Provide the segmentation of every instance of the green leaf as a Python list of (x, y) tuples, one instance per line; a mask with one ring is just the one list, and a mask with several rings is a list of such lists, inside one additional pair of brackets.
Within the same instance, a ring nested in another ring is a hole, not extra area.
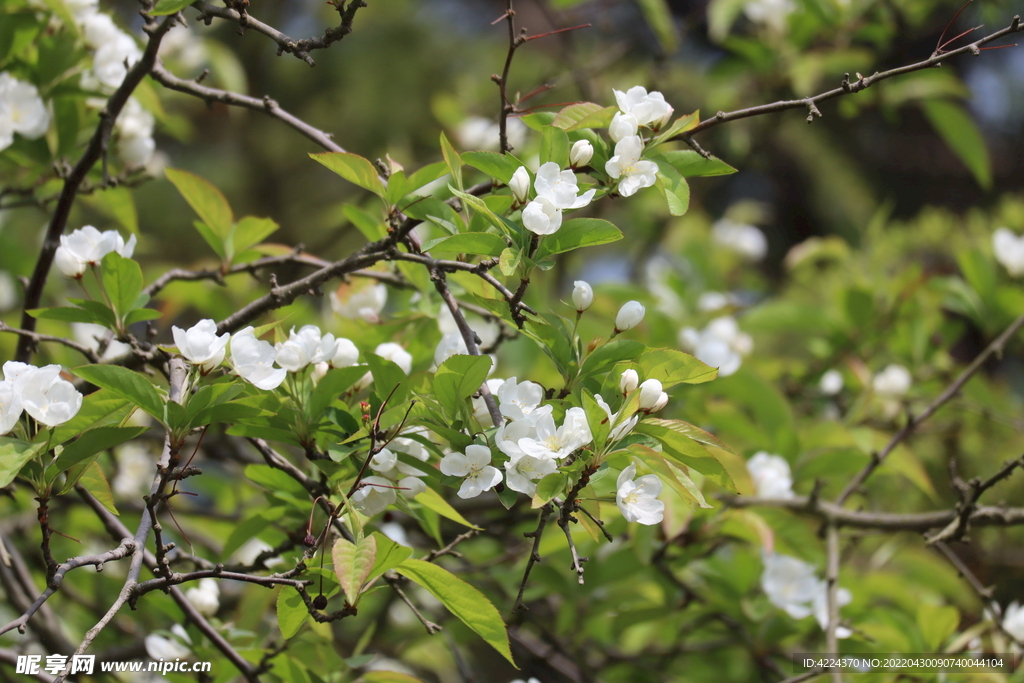
[(346, 152), (326, 152), (324, 153), (310, 153), (310, 157), (345, 179), (362, 188), (370, 191), (383, 199), (385, 195), (385, 189), (376, 169), (370, 161), (358, 155)]
[(615, 363), (626, 360), (634, 359), (644, 351), (646, 347), (643, 343), (634, 340), (624, 339), (617, 339), (601, 346), (588, 355), (581, 365), (580, 376), (589, 376)]
[(63, 451), (54, 463), (55, 471), (59, 473), (64, 471), (97, 453), (135, 438), (146, 431), (147, 427), (129, 427), (106, 426), (95, 428), (85, 432), (81, 437), (64, 447)]
[(638, 0), (642, 12), (648, 24), (657, 38), (663, 53), (669, 55), (675, 52), (678, 47), (678, 38), (671, 10), (666, 0)]
[(593, 218), (574, 218), (565, 221), (556, 233), (544, 237), (534, 257), (535, 261), (541, 261), (548, 256), (583, 247), (602, 245), (620, 240), (623, 236), (622, 232), (614, 225), (606, 220)]
[(462, 169), (463, 163), (462, 158), (449, 141), (442, 131), (440, 137), (440, 144), (444, 160), (452, 177), (452, 181), (456, 187), (461, 191), (463, 187)]
[(343, 214), (363, 235), (367, 240), (372, 242), (384, 238), (387, 234), (387, 227), (381, 219), (351, 204), (345, 204), (342, 209)]
[(193, 0), (159, 0), (153, 9), (148, 12), (152, 16), (161, 16), (173, 14), (184, 9), (192, 4)]
[(675, 420), (653, 419), (644, 419), (634, 428), (634, 432), (654, 437), (662, 443), (666, 455), (699, 472), (723, 488), (732, 492), (736, 491), (735, 484), (724, 466), (708, 451), (699, 443), (691, 438), (687, 424)]
[(423, 587), (446, 606), (448, 610), (479, 635), (515, 666), (512, 656), (505, 626), (497, 610), (489, 600), (474, 587), (439, 566), (421, 560), (409, 559), (397, 567), (397, 571)]
[(565, 131), (553, 126), (545, 126), (542, 131), (540, 158), (541, 164), (548, 162), (554, 162), (561, 168), (569, 167), (569, 159), (570, 143)]
[(680, 116), (666, 129), (660, 132), (654, 140), (649, 143), (648, 147), (653, 147), (678, 135), (694, 128), (699, 124), (699, 111), (696, 111), (691, 114)]
[(233, 227), (229, 242), (233, 254), (238, 254), (261, 242), (268, 236), (279, 229), (279, 225), (273, 220), (269, 218), (260, 218), (252, 216), (244, 217)]
[(425, 491), (416, 496), (415, 500), (424, 506), (440, 515), (469, 528), (478, 530), (482, 529), (467, 520), (435, 491), (428, 487)]
[(385, 401), (391, 394), (392, 398), (389, 405), (393, 406), (403, 401), (410, 392), (409, 379), (403, 370), (394, 363), (375, 354), (368, 354), (365, 359), (373, 375), (372, 390), (380, 401)]
[(407, 184), (411, 191), (417, 190), (443, 177), (448, 171), (448, 165), (443, 161), (439, 161), (422, 167), (407, 177)]
[(385, 201), (391, 205), (396, 205), (409, 192), (409, 182), (405, 175), (404, 171), (400, 170), (392, 173), (388, 178), (385, 194)]
[(518, 249), (510, 247), (505, 249), (500, 253), (499, 260), (499, 268), (502, 275), (509, 277), (513, 275), (517, 270), (522, 260), (522, 252)]
[(280, 591), (277, 601), (277, 616), (279, 628), (283, 636), (286, 640), (295, 636), (299, 631), (309, 616), (309, 612), (298, 591), (290, 587), (285, 587)]
[(51, 446), (56, 446), (69, 440), (91, 428), (120, 421), (126, 414), (130, 401), (120, 396), (108, 389), (101, 389), (85, 396), (81, 407), (76, 415), (69, 421), (55, 428), (50, 439)]
[(64, 307), (56, 308), (42, 308), (29, 310), (28, 313), (37, 319), (42, 320), (46, 319), (67, 322), (78, 322), (98, 324), (108, 327), (113, 324), (113, 315), (107, 308), (108, 314), (107, 316), (100, 315), (92, 311), (88, 311), (80, 308)]
[(31, 443), (8, 437), (0, 437), (0, 488), (7, 486), (12, 482), (21, 470), (23, 466), (39, 453), (46, 443)]
[(377, 550), (374, 563), (365, 581), (367, 585), (386, 572), (396, 567), (410, 557), (412, 553), (411, 548), (396, 543), (378, 532), (373, 532), (372, 536), (375, 540)]
[(282, 471), (267, 465), (257, 464), (248, 464), (243, 471), (248, 479), (272, 492), (285, 492), (296, 498), (309, 499), (309, 494), (303, 485)]
[(507, 247), (505, 240), (500, 236), (493, 233), (471, 232), (434, 239), (424, 243), (422, 249), (426, 251), (435, 251), (495, 256), (499, 256)]
[(159, 310), (148, 308), (137, 308), (131, 311), (125, 318), (124, 324), (127, 327), (139, 322), (162, 318), (162, 314)]
[(656, 180), (656, 186), (665, 198), (670, 214), (674, 216), (681, 216), (688, 212), (690, 193), (686, 180), (680, 175), (676, 169), (667, 163), (659, 160), (657, 164), (659, 169)]
[(102, 506), (114, 515), (119, 515), (114, 502), (110, 486), (103, 472), (98, 463), (92, 461), (81, 476), (79, 482), (83, 488), (93, 495)]
[(83, 379), (99, 387), (107, 389), (136, 405), (159, 421), (164, 422), (164, 400), (154, 385), (141, 374), (120, 366), (102, 365), (88, 365), (74, 369), (74, 373)]
[(534, 510), (541, 507), (563, 492), (568, 481), (568, 476), (560, 472), (555, 472), (545, 476), (538, 482), (536, 491), (532, 499), (531, 506)]
[(189, 172), (171, 168), (167, 168), (164, 173), (204, 223), (222, 242), (228, 237), (234, 222), (233, 215), (230, 206), (221, 191), (207, 180)]
[(453, 417), (459, 414), (465, 400), (477, 391), (485, 380), (492, 362), (488, 355), (474, 356), (459, 354), (452, 356), (442, 363), (434, 375), (433, 387), (439, 403)]
[(463, 162), (506, 184), (510, 181), (514, 173), (522, 164), (516, 159), (509, 155), (486, 151), (470, 151), (461, 155)]
[(958, 104), (945, 100), (930, 100), (922, 103), (923, 111), (933, 127), (947, 145), (960, 159), (972, 174), (980, 187), (987, 190), (992, 186), (992, 172), (990, 156), (984, 139), (975, 122), (965, 108)]
[(681, 383), (696, 384), (707, 382), (717, 378), (718, 370), (705, 364), (691, 355), (672, 349), (664, 348), (662, 349), (651, 349), (640, 355), (636, 360), (642, 379), (648, 379), (653, 378), (659, 380), (665, 388)]
[(200, 235), (217, 255), (223, 260), (228, 260), (228, 250), (224, 239), (220, 237), (203, 222), (198, 220), (193, 222), (193, 226)]
[(115, 252), (111, 252), (104, 256), (101, 263), (101, 277), (105, 291), (114, 308), (115, 312), (123, 319), (133, 308), (143, 288), (143, 278), (141, 268), (138, 263)]
[(945, 642), (957, 629), (960, 623), (960, 614), (956, 607), (948, 605), (938, 605), (920, 604), (917, 609), (916, 621), (924, 639), (927, 652), (941, 652)]
[(680, 150), (663, 152), (659, 154), (651, 155), (651, 159), (655, 161), (663, 161), (669, 164), (683, 177), (702, 177), (726, 175), (736, 173), (736, 169), (714, 157), (706, 158), (692, 150)]
[(619, 108), (615, 106), (603, 107), (601, 105), (589, 102), (582, 102), (567, 106), (559, 111), (551, 125), (568, 132), (576, 131), (581, 129), (602, 128), (608, 127)]
[(331, 369), (320, 380), (312, 393), (309, 409), (309, 416), (315, 420), (321, 416), (326, 408), (345, 391), (364, 375), (367, 369), (365, 365)]
[(363, 538), (355, 544), (343, 538), (339, 538), (333, 546), (331, 555), (334, 565), (334, 570), (345, 594), (348, 604), (355, 606), (358, 602), (360, 592), (374, 565), (377, 551), (375, 538), (371, 535)]

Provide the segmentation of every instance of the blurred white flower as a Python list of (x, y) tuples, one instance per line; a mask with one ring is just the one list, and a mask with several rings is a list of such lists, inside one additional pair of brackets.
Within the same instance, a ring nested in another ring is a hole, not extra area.
[(739, 254), (749, 261), (756, 262), (763, 260), (767, 253), (768, 245), (764, 233), (758, 228), (752, 225), (738, 223), (723, 217), (712, 225), (712, 238), (715, 243)]
[(823, 374), (819, 382), (819, 389), (823, 395), (832, 396), (839, 394), (844, 385), (844, 379), (842, 373), (835, 369), (831, 369)]
[(95, 351), (99, 350), (102, 341), (108, 338), (111, 338), (100, 360), (107, 360), (120, 357), (130, 352), (131, 348), (128, 344), (120, 342), (113, 338), (112, 332), (103, 326), (91, 323), (71, 323), (72, 336), (75, 341)]
[(17, 133), (28, 139), (36, 139), (42, 136), (49, 127), (51, 117), (50, 112), (35, 86), (29, 83), (18, 80), (6, 72), (0, 72), (0, 151), (13, 143), (13, 134)]
[(795, 619), (802, 619), (812, 614), (811, 604), (820, 588), (813, 566), (793, 557), (768, 552), (764, 558), (764, 568), (761, 580), (761, 585), (771, 604), (782, 609)]
[(475, 444), (467, 446), (464, 453), (449, 453), (440, 461), (440, 471), (447, 476), (465, 477), (457, 495), (461, 498), (466, 499), (476, 497), (501, 482), (502, 478), (500, 471), (491, 465), (491, 450), (485, 446)]
[(457, 355), (466, 355), (469, 353), (464, 339), (460, 333), (456, 332), (451, 332), (443, 335), (435, 350), (434, 359), (435, 366), (439, 366), (452, 356)]
[(189, 657), (190, 649), (184, 645), (182, 641), (191, 644), (191, 640), (184, 629), (179, 624), (175, 624), (171, 633), (178, 637), (173, 640), (157, 634), (150, 634), (145, 637), (145, 645), (146, 651), (150, 658), (158, 661), (179, 659)]
[(1007, 606), (1003, 616), (1002, 626), (1009, 634), (1019, 641), (1024, 641), (1024, 606), (1020, 605), (1017, 601), (1014, 601)]
[(674, 109), (668, 104), (661, 92), (655, 91), (649, 93), (643, 86), (635, 86), (624, 92), (613, 90), (620, 111), (633, 117), (639, 125), (658, 128), (670, 119)]
[(699, 310), (703, 312), (714, 312), (731, 305), (736, 305), (736, 297), (730, 293), (724, 293), (711, 291), (701, 293), (698, 299), (697, 305)]
[(19, 293), (19, 289), (13, 276), (7, 271), (0, 270), (0, 313), (9, 311), (18, 305), (20, 297)]
[(203, 578), (198, 581), (198, 586), (192, 587), (185, 591), (185, 599), (202, 615), (209, 618), (215, 616), (220, 607), (219, 596), (220, 592), (218, 582), (212, 578)]
[(362, 486), (351, 497), (351, 501), (356, 510), (367, 516), (373, 516), (385, 510), (387, 506), (395, 503), (397, 499), (394, 484), (390, 481), (381, 477), (371, 476), (363, 478), (361, 482)]
[(396, 522), (387, 522), (379, 525), (379, 530), (385, 537), (398, 544), (407, 547), (412, 547), (408, 537), (407, 533), (402, 525)]
[(230, 333), (225, 333), (218, 337), (216, 332), (217, 324), (211, 319), (203, 319), (187, 330), (172, 326), (172, 334), (179, 353), (191, 364), (198, 367), (203, 374), (208, 373), (218, 366), (224, 359), (226, 347), (230, 338)]
[(751, 0), (743, 6), (744, 12), (750, 21), (767, 26), (776, 33), (781, 33), (785, 30), (789, 15), (795, 10), (795, 6), (791, 0)]
[(117, 119), (115, 123), (115, 131), (118, 137), (117, 144), (118, 154), (128, 167), (133, 168), (142, 167), (149, 163), (156, 149), (153, 134), (155, 120), (152, 114), (148, 111), (134, 98), (129, 98)]
[(410, 373), (412, 365), (412, 356), (403, 348), (399, 344), (391, 342), (379, 344), (375, 349), (374, 354), (380, 357), (393, 362), (407, 374)]
[(639, 136), (633, 135), (622, 138), (615, 146), (614, 155), (605, 165), (605, 170), (612, 178), (619, 179), (617, 190), (621, 196), (626, 197), (633, 195), (642, 188), (653, 186), (656, 182), (658, 169), (657, 164), (652, 161), (641, 159), (643, 144)]
[(100, 89), (106, 92), (112, 92), (119, 87), (127, 74), (129, 68), (139, 61), (142, 56), (142, 52), (132, 37), (125, 33), (119, 33), (113, 39), (100, 46), (93, 55), (93, 66), (91, 74), (83, 75), (83, 87), (91, 85), (90, 81), (94, 78)]
[(111, 482), (112, 491), (120, 498), (139, 497), (144, 494), (148, 494), (155, 476), (157, 458), (153, 452), (139, 442), (129, 442), (115, 449), (115, 455), (117, 462), (117, 474)]
[(891, 364), (874, 377), (872, 384), (875, 393), (885, 398), (901, 398), (909, 392), (912, 381), (911, 374), (903, 365)]
[(791, 471), (788, 462), (780, 456), (771, 454), (764, 451), (759, 451), (747, 461), (746, 465), (755, 486), (756, 495), (763, 498), (782, 499), (789, 499), (793, 498)]
[(726, 377), (736, 372), (741, 365), (743, 356), (749, 354), (754, 346), (750, 336), (739, 331), (738, 323), (731, 315), (713, 319), (702, 332), (687, 326), (679, 332), (679, 342), (682, 347), (692, 352), (694, 356), (709, 366), (719, 368), (719, 377)]
[(617, 480), (616, 491), (616, 503), (624, 518), (629, 522), (636, 522), (646, 525), (653, 525), (661, 522), (664, 515), (664, 503), (656, 498), (661, 493), (663, 486), (661, 480), (655, 475), (646, 475), (634, 480), (636, 473), (636, 466), (631, 464), (620, 473)]
[[(469, 116), (454, 131), (456, 140), (463, 150), (477, 150), (494, 151), (498, 150), (500, 143), (500, 128), (498, 123), (487, 118), (478, 116)], [(509, 117), (506, 123), (506, 132), (509, 145), (514, 149), (521, 147), (525, 142), (527, 130), (526, 125), (517, 118)]]
[(994, 232), (992, 238), (993, 251), (997, 261), (1005, 267), (1009, 275), (1013, 277), (1019, 277), (1024, 276), (1024, 236), (1019, 236), (1006, 227), (1001, 227)]
[[(820, 581), (812, 603), (812, 610), (815, 617), (822, 630), (826, 630), (828, 625), (827, 583), (824, 581)], [(852, 600), (852, 595), (849, 590), (842, 588), (837, 588), (836, 599), (837, 607), (841, 607), (849, 604)], [(836, 627), (836, 637), (842, 639), (850, 637), (853, 634), (851, 630), (838, 624)]]
[(98, 12), (94, 12), (87, 15), (80, 20), (83, 38), (87, 47), (94, 50), (109, 42), (116, 40), (123, 32), (116, 25), (109, 15)]
[(387, 288), (384, 284), (370, 282), (359, 286), (347, 283), (342, 284), (330, 294), (330, 304), (335, 314), (350, 319), (361, 319), (371, 323), (377, 323), (381, 321), (379, 315), (385, 306), (388, 298)]

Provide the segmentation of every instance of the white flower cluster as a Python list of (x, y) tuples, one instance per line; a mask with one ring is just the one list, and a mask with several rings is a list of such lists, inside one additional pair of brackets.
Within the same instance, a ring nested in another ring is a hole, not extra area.
[(93, 226), (89, 225), (60, 237), (61, 246), (57, 248), (54, 258), (54, 263), (64, 276), (70, 278), (81, 278), (87, 267), (98, 265), (107, 254), (114, 252), (126, 258), (132, 258), (136, 244), (136, 235), (131, 235), (127, 242), (123, 238), (115, 229), (101, 232)]
[[(556, 162), (548, 162), (541, 165), (537, 172), (534, 183), (535, 199), (527, 204), (522, 213), (523, 224), (530, 231), (539, 235), (549, 235), (558, 231), (562, 223), (562, 211), (579, 209), (589, 205), (597, 191), (592, 189), (580, 194), (576, 176), (572, 170), (562, 170)], [(525, 204), (529, 194), (529, 175), (525, 167), (518, 167), (509, 184), (517, 201)]]
[[(387, 506), (395, 503), (399, 492), (410, 500), (427, 489), (421, 479), (426, 473), (399, 460), (398, 454), (403, 454), (425, 463), (429, 457), (429, 453), (423, 445), (409, 436), (401, 436), (394, 439), (373, 456), (368, 466), (378, 474), (361, 479), (361, 486), (352, 496), (351, 501), (354, 507), (364, 515), (371, 516), (384, 511)], [(413, 428), (406, 431), (405, 435), (425, 435), (426, 430), (422, 428)]]
[(13, 430), (23, 411), (38, 422), (49, 427), (54, 427), (72, 419), (82, 406), (83, 396), (70, 382), (59, 377), (62, 370), (61, 365), (47, 365), (42, 368), (14, 361), (9, 361), (3, 364), (4, 379), (0, 384), (0, 434), (7, 434)]
[(746, 465), (754, 484), (757, 496), (764, 498), (777, 499), (790, 499), (794, 497), (792, 489), (792, 476), (788, 462), (780, 456), (771, 454), (764, 451), (759, 451), (747, 461)]
[(10, 146), (16, 133), (28, 139), (37, 139), (45, 134), (49, 126), (51, 118), (50, 112), (35, 86), (29, 83), (18, 80), (5, 71), (0, 76), (0, 151)]
[[(812, 614), (824, 630), (828, 625), (827, 582), (817, 578), (814, 567), (796, 558), (774, 553), (766, 553), (764, 557), (764, 569), (761, 579), (761, 585), (771, 604), (784, 610), (795, 619), (802, 619)], [(853, 597), (848, 590), (840, 588), (837, 592), (837, 602), (840, 607), (850, 603)], [(853, 633), (847, 628), (838, 625), (836, 632), (837, 638), (847, 638)]]
[(136, 99), (130, 98), (126, 103), (115, 123), (115, 131), (117, 135), (117, 143), (116, 147), (118, 155), (129, 168), (138, 168), (146, 166), (152, 158), (156, 150), (156, 146), (153, 136), (155, 120), (152, 114), (141, 106)]
[(656, 163), (641, 158), (644, 144), (639, 134), (639, 127), (647, 127), (656, 131), (669, 122), (674, 110), (665, 100), (661, 92), (653, 91), (649, 93), (641, 86), (635, 86), (624, 93), (616, 90), (614, 92), (619, 110), (615, 115), (609, 127), (609, 137), (616, 143), (614, 154), (605, 165), (605, 170), (612, 178), (619, 179), (617, 190), (621, 196), (631, 196), (641, 189), (655, 184), (658, 168)]
[(723, 316), (713, 320), (701, 331), (688, 326), (679, 331), (679, 342), (682, 347), (692, 352), (695, 357), (708, 365), (719, 369), (719, 377), (725, 377), (735, 373), (741, 366), (743, 356), (748, 355), (753, 349), (753, 341), (750, 336), (740, 331), (737, 321), (731, 316)]
[(994, 232), (992, 238), (993, 249), (996, 260), (1005, 267), (1009, 275), (1016, 278), (1024, 275), (1024, 236), (1019, 236), (1011, 230), (1005, 227), (1001, 227)]
[(347, 367), (357, 364), (359, 351), (349, 339), (336, 338), (331, 334), (321, 335), (319, 327), (308, 324), (297, 331), (293, 327), (287, 341), (274, 345), (258, 339), (253, 327), (247, 327), (232, 335), (225, 333), (218, 336), (215, 322), (211, 319), (203, 319), (187, 330), (172, 325), (172, 333), (179, 352), (190, 364), (199, 368), (204, 375), (223, 363), (230, 342), (231, 362), (236, 374), (260, 389), (273, 391), (283, 382), (288, 372), (299, 372), (312, 365), (315, 373), (320, 376), (332, 367)]

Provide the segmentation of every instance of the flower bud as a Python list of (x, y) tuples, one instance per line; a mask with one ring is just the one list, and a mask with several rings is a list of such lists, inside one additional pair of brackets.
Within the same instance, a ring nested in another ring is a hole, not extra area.
[(308, 547), (312, 547), (317, 545), (317, 541), (315, 537), (311, 533), (307, 533), (303, 540), (303, 544)]
[(626, 394), (636, 389), (639, 385), (639, 376), (636, 370), (632, 369), (628, 369), (622, 372), (619, 388), (622, 393)]
[(617, 332), (625, 331), (633, 328), (640, 324), (644, 317), (645, 313), (645, 307), (637, 301), (629, 301), (621, 307), (616, 317), (615, 326)]
[(586, 140), (579, 140), (572, 145), (569, 155), (570, 164), (572, 168), (578, 168), (588, 165), (594, 154), (594, 149), (591, 143)]
[(659, 380), (651, 378), (644, 381), (640, 386), (639, 406), (641, 410), (651, 410), (657, 403), (662, 393), (662, 385)]
[(594, 294), (592, 288), (586, 281), (574, 281), (574, 288), (572, 294), (572, 301), (577, 311), (581, 313), (589, 308), (593, 302)]
[(654, 405), (649, 409), (650, 414), (651, 413), (657, 412), (664, 408), (670, 398), (666, 392), (662, 391)]
[(54, 259), (54, 263), (65, 277), (78, 279), (81, 278), (87, 267), (87, 262), (82, 259), (65, 247), (62, 246), (57, 248)]
[(525, 167), (520, 166), (514, 173), (508, 184), (517, 202), (521, 204), (528, 202), (530, 186), (530, 179), (529, 174)]
[(655, 130), (660, 130), (666, 126), (671, 120), (674, 110), (671, 106), (668, 106), (667, 110), (659, 122), (658, 121), (655, 127)]
[(613, 142), (617, 143), (621, 140), (628, 137), (637, 135), (638, 131), (638, 123), (635, 117), (629, 114), (624, 114), (618, 111), (615, 115), (609, 127), (609, 135)]

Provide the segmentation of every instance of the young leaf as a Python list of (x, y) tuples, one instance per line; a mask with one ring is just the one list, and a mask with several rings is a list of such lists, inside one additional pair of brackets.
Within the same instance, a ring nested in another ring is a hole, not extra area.
[(692, 356), (677, 350), (664, 348), (648, 350), (637, 358), (636, 362), (640, 369), (640, 375), (645, 379), (653, 378), (659, 380), (665, 389), (678, 383), (695, 384), (707, 382), (717, 378), (718, 370), (709, 366)]
[(280, 591), (277, 601), (277, 616), (279, 628), (284, 639), (290, 639), (296, 635), (309, 616), (308, 610), (298, 591), (290, 587), (285, 587)]
[(609, 125), (618, 109), (616, 106), (602, 107), (601, 105), (589, 102), (582, 102), (567, 106), (558, 112), (551, 125), (568, 132), (593, 128), (604, 128)]
[(495, 256), (499, 256), (507, 247), (505, 240), (493, 233), (471, 232), (446, 237), (442, 237), (423, 243), (423, 251), (435, 251)]
[(238, 254), (261, 242), (272, 233), (279, 229), (279, 225), (270, 218), (260, 218), (252, 216), (245, 216), (233, 227), (229, 242), (233, 254)]
[(463, 162), (461, 157), (449, 141), (443, 131), (440, 135), (440, 145), (445, 162), (452, 176), (452, 180), (456, 188), (461, 191), (463, 189), (462, 168)]
[(0, 487), (5, 487), (13, 481), (25, 464), (41, 451), (46, 443), (31, 443), (8, 437), (0, 437)]
[(362, 188), (367, 189), (383, 199), (385, 195), (385, 189), (376, 169), (370, 161), (358, 155), (345, 152), (326, 152), (324, 153), (310, 153), (310, 157), (345, 179)]
[(92, 462), (85, 470), (81, 476), (79, 482), (85, 490), (92, 494), (101, 505), (110, 512), (115, 515), (120, 515), (115, 505), (110, 487), (101, 467), (96, 462)]
[(448, 610), (479, 635), (515, 667), (505, 626), (497, 610), (489, 600), (474, 587), (441, 567), (421, 560), (408, 559), (397, 567), (396, 571), (423, 587), (446, 606)]
[(514, 173), (522, 164), (512, 156), (485, 151), (471, 151), (461, 155), (463, 162), (506, 184), (510, 181)]
[(459, 414), (463, 401), (477, 391), (486, 378), (492, 362), (488, 355), (474, 356), (459, 354), (451, 357), (442, 363), (434, 375), (433, 388), (439, 402), (452, 417)]
[(355, 544), (343, 538), (339, 538), (335, 543), (332, 549), (332, 558), (334, 565), (334, 570), (345, 594), (348, 604), (353, 605), (357, 604), (361, 588), (369, 575), (374, 565), (377, 551), (375, 538), (371, 535), (363, 538)]
[(656, 185), (665, 198), (671, 215), (676, 216), (683, 216), (688, 211), (690, 192), (686, 180), (669, 163), (662, 161), (657, 161), (659, 170), (657, 174)]
[(227, 238), (234, 223), (233, 215), (230, 206), (220, 190), (208, 181), (194, 174), (176, 169), (168, 168), (164, 170), (167, 179), (171, 181), (207, 227), (222, 241)]
[(542, 164), (548, 162), (555, 162), (561, 168), (566, 168), (569, 164), (569, 159), (570, 143), (565, 131), (560, 128), (552, 126), (546, 126), (542, 132), (542, 136), (540, 154), (540, 161)]
[(662, 443), (666, 455), (697, 471), (727, 490), (736, 492), (735, 484), (725, 467), (708, 451), (699, 443), (691, 438), (685, 423), (679, 424), (677, 420), (647, 419), (642, 421), (635, 427), (634, 432), (654, 437)]
[(692, 150), (679, 150), (663, 152), (652, 156), (652, 160), (665, 162), (672, 166), (683, 177), (700, 177), (726, 175), (736, 173), (736, 169), (714, 157), (706, 158)]
[(538, 482), (536, 491), (531, 502), (531, 508), (536, 509), (541, 507), (563, 492), (568, 481), (568, 476), (560, 472), (555, 472), (545, 476)]
[(142, 271), (138, 263), (131, 259), (123, 257), (114, 251), (104, 256), (101, 265), (101, 277), (105, 291), (117, 314), (122, 319), (133, 309), (143, 287)]
[(397, 566), (409, 558), (412, 552), (411, 548), (398, 544), (378, 532), (373, 532), (372, 536), (375, 540), (377, 550), (374, 563), (364, 582), (368, 585), (381, 575)]
[(481, 528), (468, 521), (435, 491), (428, 487), (425, 491), (416, 496), (415, 500), (436, 513), (471, 529), (481, 530)]

